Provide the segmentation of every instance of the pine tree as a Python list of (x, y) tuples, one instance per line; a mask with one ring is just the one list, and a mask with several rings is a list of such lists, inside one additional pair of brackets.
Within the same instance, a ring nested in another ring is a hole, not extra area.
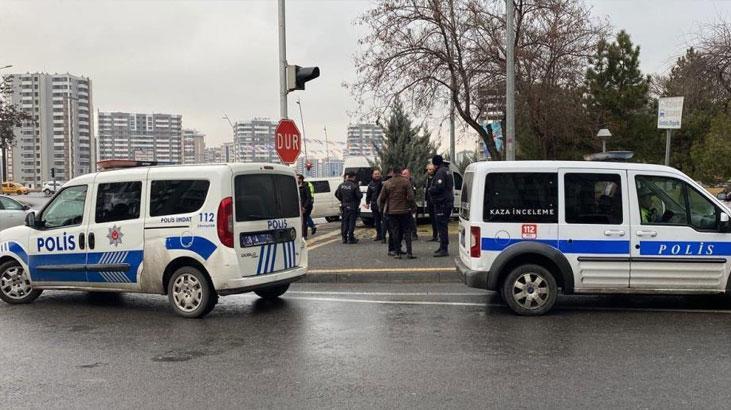
[(412, 172), (417, 188), (417, 199), (423, 198), (422, 188), (426, 178), (424, 170), (426, 165), (436, 152), (436, 147), (430, 140), (431, 133), (420, 126), (414, 126), (412, 120), (405, 112), (401, 101), (395, 100), (390, 115), (383, 127), (384, 133), (384, 142), (382, 147), (376, 147), (377, 157), (375, 165), (387, 173), (392, 167), (409, 168)]

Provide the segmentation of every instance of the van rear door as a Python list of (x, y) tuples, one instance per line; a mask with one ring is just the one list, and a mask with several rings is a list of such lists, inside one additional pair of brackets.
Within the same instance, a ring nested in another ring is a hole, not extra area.
[(276, 169), (270, 172), (259, 170), (234, 174), (234, 245), (237, 255), (242, 276), (263, 275), (296, 267), (299, 263), (302, 240), (299, 193), (294, 173)]

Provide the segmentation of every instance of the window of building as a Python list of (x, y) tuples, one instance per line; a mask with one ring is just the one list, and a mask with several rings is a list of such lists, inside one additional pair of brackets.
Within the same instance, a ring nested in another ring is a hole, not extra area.
[(151, 195), (150, 216), (160, 216), (189, 213), (199, 210), (205, 202), (210, 183), (206, 180), (163, 180), (161, 181), (152, 181), (151, 186)]
[(557, 223), (558, 218), (557, 203), (557, 173), (504, 173), (491, 173), (486, 176), (483, 219), (487, 222), (553, 223)]
[(566, 222), (574, 224), (623, 224), (621, 184), (621, 175), (611, 174), (567, 173), (564, 177)]
[(99, 184), (97, 190), (95, 214), (95, 223), (102, 223), (129, 220), (139, 218), (140, 213), (141, 195), (141, 182), (137, 181), (131, 182), (109, 183)]

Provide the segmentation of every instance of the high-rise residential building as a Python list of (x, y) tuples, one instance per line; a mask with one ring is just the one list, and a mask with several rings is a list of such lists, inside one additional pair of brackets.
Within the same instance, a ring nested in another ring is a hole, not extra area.
[(234, 126), (235, 132), (234, 138), (235, 150), (235, 156), (234, 161), (239, 162), (263, 162), (280, 163), (274, 144), (275, 132), (278, 122), (263, 118), (254, 118), (253, 120), (236, 122)]
[(359, 156), (363, 156), (374, 159), (377, 155), (376, 147), (383, 147), (384, 134), (382, 128), (376, 124), (356, 124), (348, 127), (345, 157)]
[(206, 147), (204, 154), (204, 163), (225, 163), (234, 162), (234, 144), (231, 142), (225, 143), (218, 147)]
[(167, 163), (182, 163), (183, 159), (182, 116), (175, 114), (151, 114), (116, 112), (98, 112), (98, 128), (99, 160), (118, 159), (128, 159), (146, 161), (155, 161)]
[(197, 130), (193, 129), (182, 129), (183, 137), (183, 164), (196, 164), (205, 162), (205, 135)]
[(307, 177), (332, 177), (341, 176), (343, 172), (343, 167), (344, 163), (343, 159), (335, 158), (321, 159), (313, 158), (309, 158), (309, 160), (312, 164), (311, 170), (306, 170), (304, 155), (300, 155), (295, 165), (296, 172)]
[(8, 179), (25, 184), (30, 187), (39, 187), (50, 178), (51, 168), (55, 169), (56, 180), (63, 181), (96, 170), (95, 143), (93, 132), (93, 116), (91, 84), (90, 78), (68, 74), (28, 73), (7, 75), (4, 77), (9, 89), (10, 102), (33, 116), (33, 120), (14, 130), (16, 144), (9, 150), (8, 161)]

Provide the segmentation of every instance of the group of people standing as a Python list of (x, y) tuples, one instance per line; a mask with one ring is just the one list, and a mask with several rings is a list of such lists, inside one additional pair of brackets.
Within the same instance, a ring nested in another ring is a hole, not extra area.
[[(373, 171), (371, 181), (366, 192), (366, 207), (372, 211), (376, 233), (374, 240), (388, 243), (388, 255), (397, 258), (414, 259), (412, 244), (412, 240), (416, 238), (416, 218), (417, 206), (415, 198), (416, 188), (409, 170), (394, 166), (384, 178), (378, 169)], [(426, 170), (428, 174), (425, 186), (426, 211), (432, 222), (432, 241), (439, 242), (440, 246), (434, 253), (435, 257), (448, 257), (448, 221), (454, 205), (453, 189), (454, 185), (452, 174), (441, 156), (435, 155)], [(349, 221), (348, 232), (353, 232)], [(401, 247), (405, 243), (405, 250)], [(342, 186), (349, 182), (345, 181)]]

